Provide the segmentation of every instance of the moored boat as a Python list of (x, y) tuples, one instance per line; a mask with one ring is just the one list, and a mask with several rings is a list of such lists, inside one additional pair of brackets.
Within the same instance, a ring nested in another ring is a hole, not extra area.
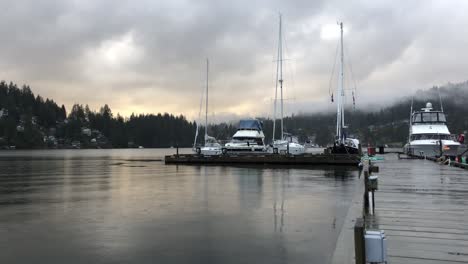
[(336, 154), (361, 154), (361, 148), (360, 141), (348, 135), (348, 126), (345, 125), (344, 110), (345, 95), (344, 82), (344, 59), (343, 36), (343, 23), (339, 23), (340, 29), (340, 37), (341, 35), (340, 44), (341, 50), (340, 57), (340, 66), (339, 79), (337, 91), (337, 114), (336, 133), (335, 140), (332, 147), (330, 149), (331, 153)]
[[(274, 106), (273, 121), (272, 146), (271, 151), (276, 154), (288, 154), (299, 155), (305, 153), (305, 147), (298, 142), (297, 137), (294, 137), (290, 134), (284, 132), (283, 111), (284, 107), (283, 92), (283, 82), (284, 84), (283, 75), (283, 59), (282, 42), (283, 44), (282, 35), (282, 18), (280, 13), (279, 20), (279, 35), (278, 50), (277, 65), (276, 80), (275, 91)], [(276, 116), (278, 89), (278, 85), (280, 89), (280, 120), (281, 132), (280, 139), (276, 139), (275, 133), (276, 131)]]
[(404, 147), (404, 151), (408, 154), (434, 157), (447, 156), (453, 157), (457, 155), (460, 143), (456, 141), (455, 136), (450, 134), (450, 132), (446, 124), (446, 117), (442, 109), (438, 111), (434, 110), (431, 103), (429, 101), (424, 109), (423, 107), (420, 111), (411, 111), (409, 136), (407, 144)]
[(223, 153), (265, 153), (268, 148), (265, 144), (264, 140), (265, 140), (262, 123), (256, 119), (243, 119), (245, 120), (240, 120), (238, 130), (233, 136), (231, 141), (225, 144), (224, 148), (222, 149)]
[[(208, 135), (208, 90), (209, 92), (208, 86), (209, 62), (207, 58), (206, 67), (206, 79), (205, 102), (205, 123), (204, 146), (197, 146), (198, 128), (198, 123), (197, 126), (193, 149), (197, 154), (206, 155), (218, 155), (222, 154), (222, 145), (217, 142), (216, 138)], [(200, 108), (201, 111), (201, 105)]]

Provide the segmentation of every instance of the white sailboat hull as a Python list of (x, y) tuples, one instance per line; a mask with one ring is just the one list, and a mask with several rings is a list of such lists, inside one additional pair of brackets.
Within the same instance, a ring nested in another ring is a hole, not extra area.
[(306, 151), (305, 147), (302, 145), (294, 142), (290, 142), (283, 140), (279, 141), (274, 141), (273, 146), (272, 152), (276, 152), (279, 154), (285, 154), (300, 155), (305, 153)]
[(204, 147), (200, 148), (200, 154), (204, 155), (205, 156), (212, 156), (221, 155), (222, 153), (222, 148), (218, 147)]

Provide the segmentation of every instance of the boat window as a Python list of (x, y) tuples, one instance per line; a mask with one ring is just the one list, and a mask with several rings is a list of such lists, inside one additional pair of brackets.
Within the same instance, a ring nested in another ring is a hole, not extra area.
[(425, 122), (435, 122), (439, 121), (437, 119), (437, 113), (431, 112), (424, 112), (426, 113), (422, 113), (422, 121)]
[(255, 143), (259, 144), (256, 142), (261, 142), (262, 140), (257, 138), (245, 137), (234, 137), (232, 140), (232, 142), (237, 143), (247, 143), (247, 142), (251, 143)]
[(415, 135), (411, 135), (410, 139), (411, 141), (416, 140), (450, 140), (452, 139), (451, 135), (443, 134), (413, 134)]
[(444, 113), (438, 113), (439, 121), (440, 122), (446, 122), (446, 118)]
[(262, 124), (260, 121), (253, 119), (255, 120), (241, 120), (239, 123), (239, 129), (242, 130), (258, 130), (258, 131), (262, 130)]
[(421, 114), (419, 113), (415, 114), (413, 116), (413, 123), (417, 122), (421, 122), (422, 121), (421, 118)]

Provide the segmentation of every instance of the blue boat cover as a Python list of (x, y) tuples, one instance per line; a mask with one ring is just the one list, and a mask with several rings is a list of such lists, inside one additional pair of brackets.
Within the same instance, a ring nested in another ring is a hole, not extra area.
[(241, 120), (239, 124), (239, 129), (250, 130), (262, 130), (262, 125), (260, 121), (255, 119), (250, 119), (248, 120)]

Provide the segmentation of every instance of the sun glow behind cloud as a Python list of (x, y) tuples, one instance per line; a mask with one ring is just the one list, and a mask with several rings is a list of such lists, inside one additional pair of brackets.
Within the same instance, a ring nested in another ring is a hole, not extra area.
[(298, 99), (288, 102), (287, 113), (320, 111), (327, 108), (330, 75), (339, 39), (339, 27), (335, 21), (343, 21), (345, 33), (345, 62), (351, 62), (360, 97), (358, 101), (361, 105), (377, 100), (388, 101), (424, 87), (465, 80), (468, 57), (467, 53), (460, 52), (468, 44), (468, 37), (460, 32), (459, 25), (468, 24), (466, 13), (468, 2), (460, 1), (455, 5), (444, 1), (411, 1), (403, 5), (392, 1), (359, 0), (351, 2), (298, 0), (282, 2), (209, 0), (205, 1), (152, 1), (148, 0), (122, 1), (103, 0), (99, 1), (39, 1), (26, 0), (5, 2), (4, 15), (0, 17), (0, 32), (9, 39), (0, 48), (0, 72), (7, 81), (30, 85), (35, 93), (65, 104), (68, 110), (73, 103), (89, 104), (94, 110), (106, 103), (116, 112), (126, 115), (136, 112), (150, 113), (167, 112), (186, 115), (190, 118), (197, 117), (200, 96), (205, 80), (205, 58), (209, 58), (212, 65), (210, 72), (210, 112), (255, 116), (271, 115), (274, 86), (278, 31), (278, 10), (283, 14), (284, 35), (286, 39), (284, 73), (285, 97)]
[[(320, 31), (320, 38), (323, 40), (335, 40), (340, 38), (340, 29), (338, 23), (340, 22), (335, 22), (337, 23), (331, 23), (322, 25)], [(349, 30), (349, 25), (345, 25), (347, 26), (343, 29), (343, 35), (346, 35)]]
[(92, 47), (85, 51), (84, 59), (85, 59), (85, 69), (92, 69), (90, 76), (96, 76), (96, 72), (105, 74), (107, 72), (123, 71), (139, 63), (143, 57), (144, 53), (143, 48), (138, 45), (135, 41), (134, 34), (131, 30), (128, 32), (115, 38), (103, 41), (96, 47)]

